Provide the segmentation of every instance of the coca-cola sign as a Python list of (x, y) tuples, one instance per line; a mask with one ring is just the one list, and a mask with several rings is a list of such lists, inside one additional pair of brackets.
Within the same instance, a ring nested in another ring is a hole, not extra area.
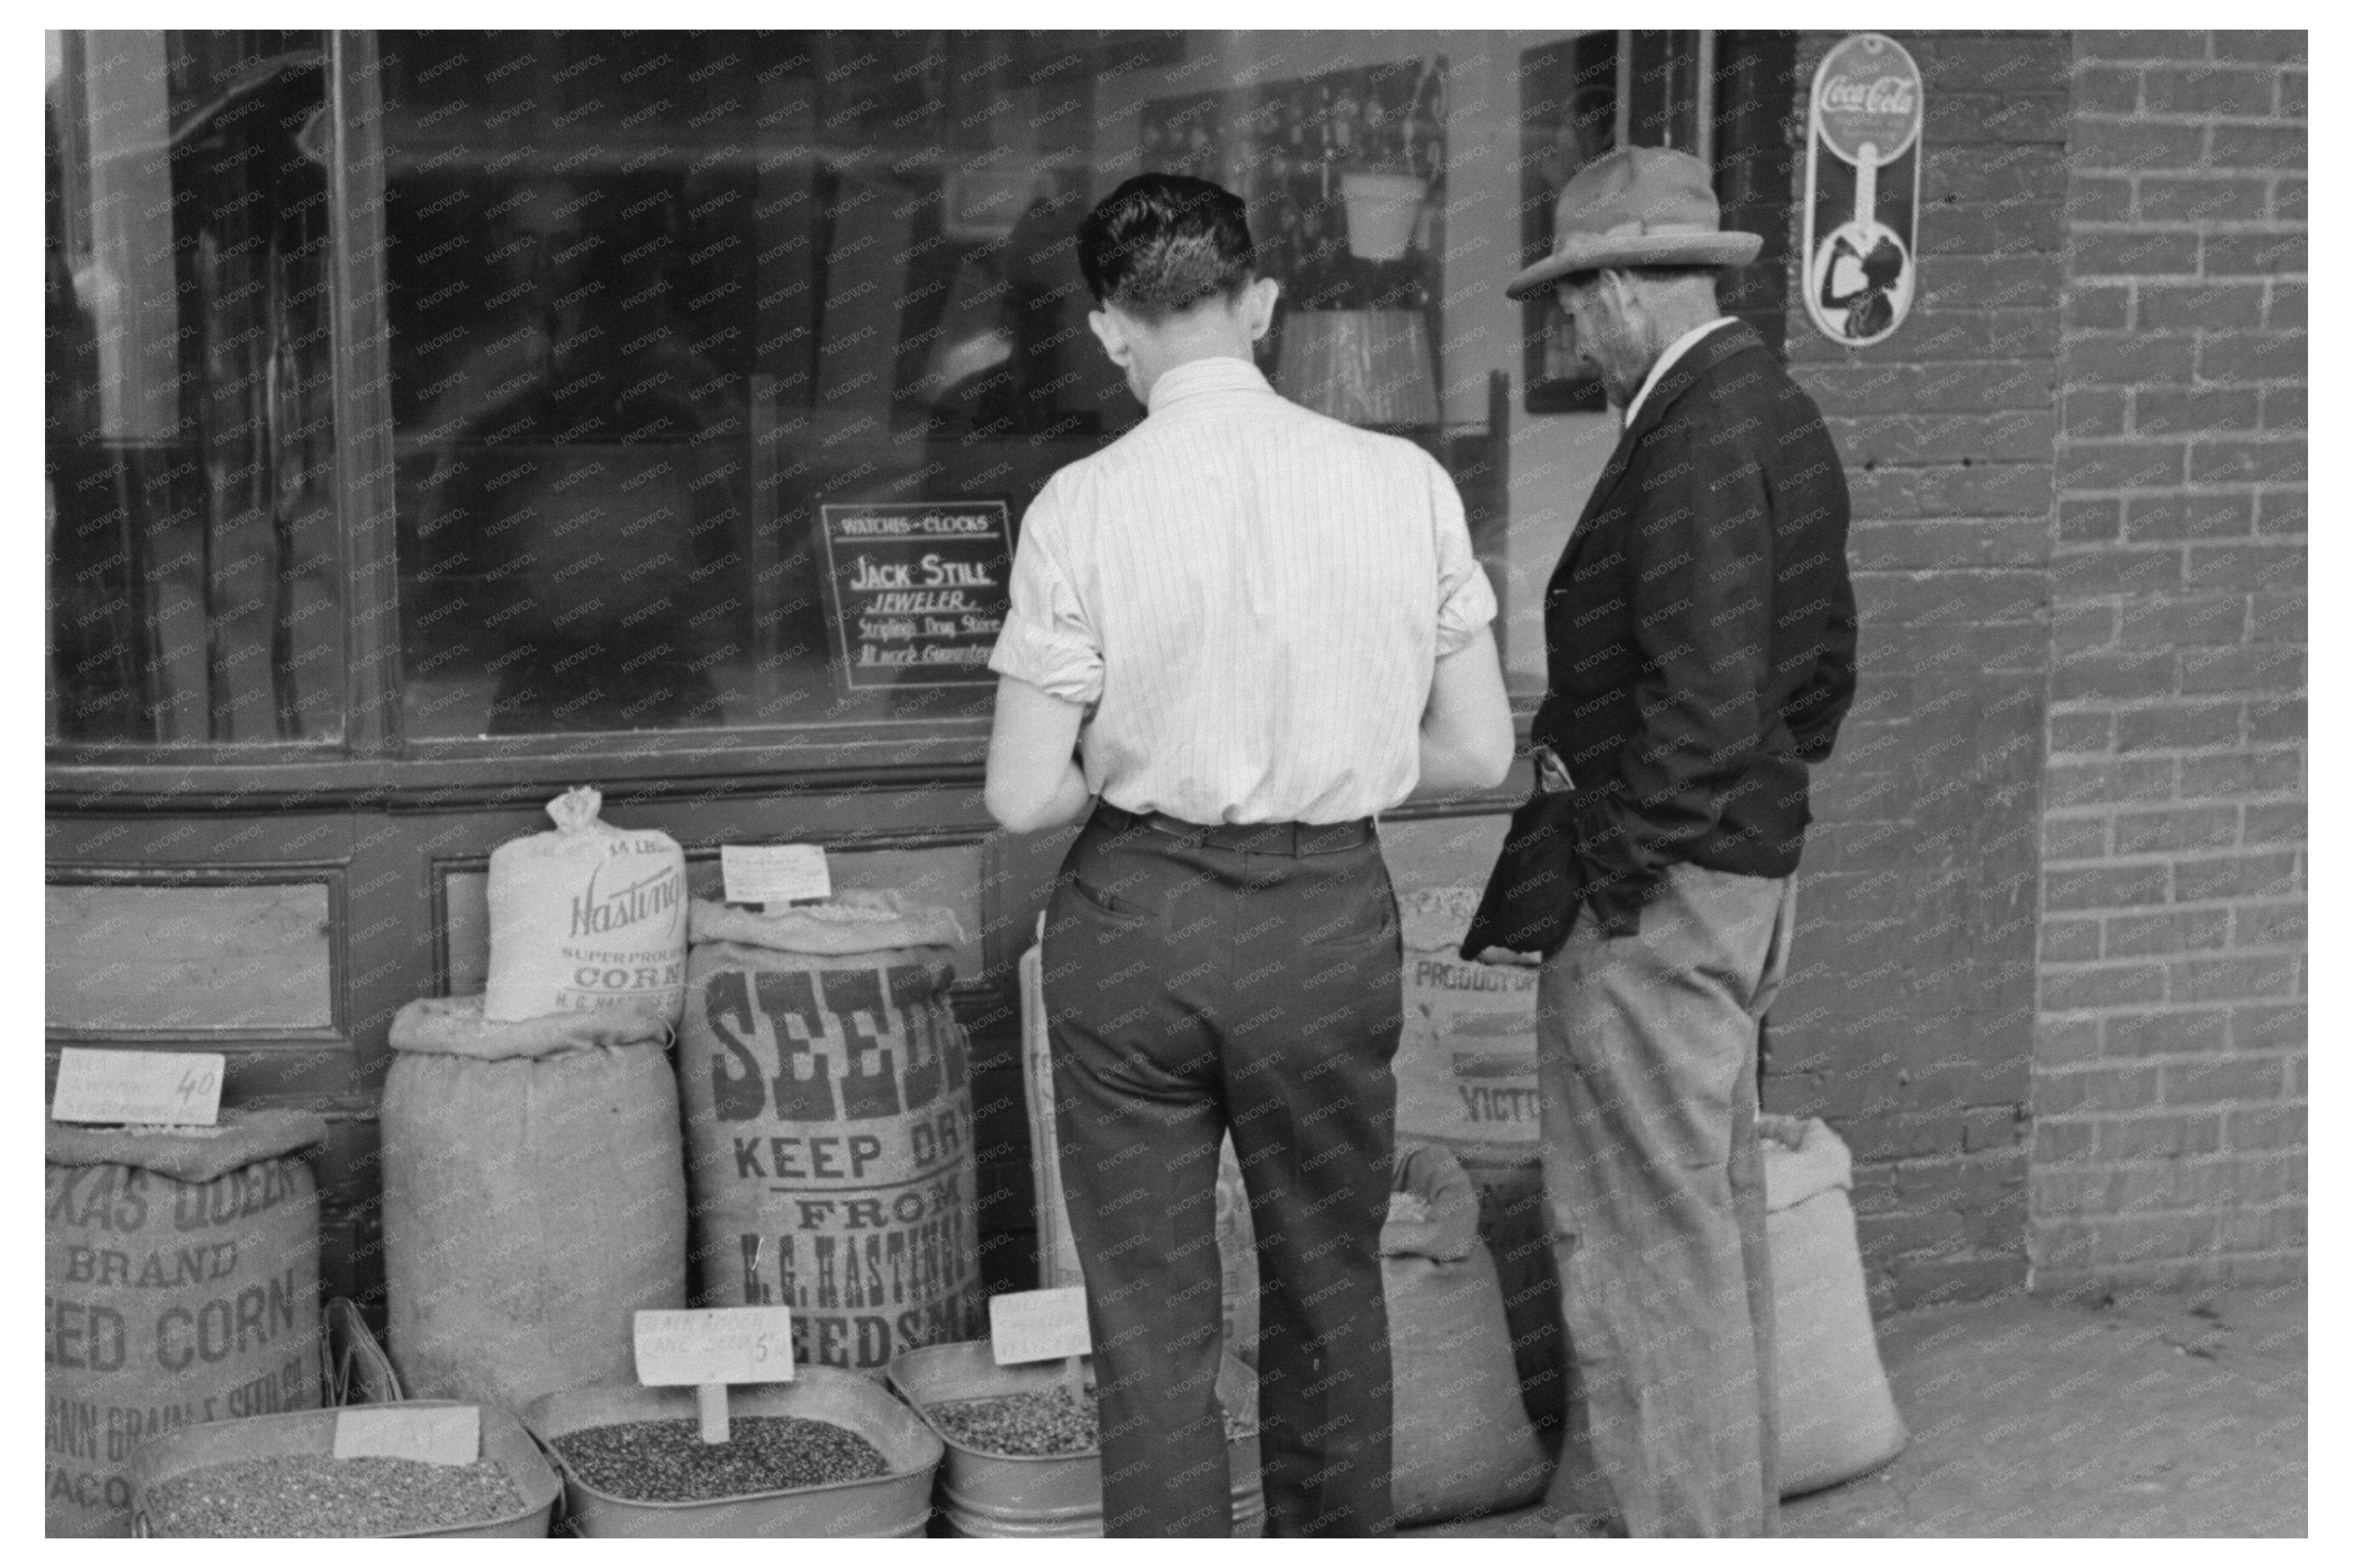
[(1831, 150), (1851, 164), (1886, 164), (1905, 151), (1918, 136), (1922, 121), (1921, 79), (1915, 63), (1900, 45), (1880, 34), (1859, 34), (1841, 41), (1823, 60), (1815, 77), (1812, 114), (1816, 130)]

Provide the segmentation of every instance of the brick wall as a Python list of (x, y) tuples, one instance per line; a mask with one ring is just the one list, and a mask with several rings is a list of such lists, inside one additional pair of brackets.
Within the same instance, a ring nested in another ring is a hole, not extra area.
[(2031, 1247), (2037, 1287), (2118, 1280), (2264, 1278), (2301, 1269), (2304, 1245), (2305, 1008), (2306, 58), (2303, 34), (2085, 32), (2075, 37), (2058, 506), (2052, 567), (2052, 654), (2033, 1111)]
[[(1919, 239), (1921, 293), (1906, 323), (1886, 344), (1850, 352), (1820, 337), (1792, 291), (1787, 339), (1793, 369), (1829, 417), (1853, 492), (1852, 561), (1862, 624), (1859, 697), (1832, 760), (1816, 773), (1815, 816), (1799, 895), (1801, 922), (1789, 984), (1772, 1012), (1767, 1108), (1825, 1116), (1853, 1149), (1861, 1237), (1876, 1309), (1995, 1291), (2025, 1278), (2026, 1109), (2034, 1026), (2035, 910), (2050, 636), (2047, 611), (2071, 52), (2065, 34), (1897, 34), (1923, 69), (1926, 105)], [(1792, 86), (1802, 190), (1802, 108), (1815, 67), (1837, 34), (1802, 36)]]

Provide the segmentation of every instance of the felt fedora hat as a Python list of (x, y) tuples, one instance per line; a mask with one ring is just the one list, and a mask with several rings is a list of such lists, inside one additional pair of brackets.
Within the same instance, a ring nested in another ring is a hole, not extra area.
[(1693, 154), (1666, 148), (1630, 147), (1610, 152), (1577, 173), (1561, 190), (1556, 204), (1556, 236), (1553, 254), (1511, 279), (1506, 295), (1516, 300), (1569, 275), (1604, 268), (1740, 265), (1754, 259), (1763, 246), (1760, 235), (1721, 229), (1719, 207), (1705, 165)]

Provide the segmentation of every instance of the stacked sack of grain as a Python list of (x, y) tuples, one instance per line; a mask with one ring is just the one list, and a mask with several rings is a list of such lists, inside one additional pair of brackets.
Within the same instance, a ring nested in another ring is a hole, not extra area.
[(308, 1111), (222, 1111), (217, 1127), (155, 1129), (47, 1125), (47, 1534), (53, 1536), (130, 1535), (132, 1493), (129, 1460), (134, 1444), (187, 1425), (317, 1406), (323, 1371), (318, 1269), (320, 1215), (316, 1186), (304, 1155), (326, 1138), (325, 1122)]
[(687, 1126), (702, 1302), (710, 1306), (776, 1302), (793, 1307), (797, 1360), (843, 1367), (880, 1380), (893, 1355), (909, 1348), (971, 1338), (981, 1330), (975, 1159), (967, 1043), (949, 1002), (952, 950), (965, 939), (954, 914), (890, 892), (849, 890), (822, 902), (761, 912), (699, 899), (692, 905), (687, 1002), (677, 1069)]
[(518, 1410), (540, 1395), (596, 1382), (633, 1380), (633, 1311), (685, 1305), (686, 1205), (676, 1086), (667, 1055), (683, 993), (686, 906), (683, 853), (668, 834), (604, 823), (599, 792), (581, 787), (546, 806), (556, 830), (504, 843), (490, 858), (491, 954), (486, 995), (416, 1001), (400, 1011), (390, 1031), (394, 1057), (382, 1102), (385, 1260), (392, 1355), (413, 1396), (488, 1400)]

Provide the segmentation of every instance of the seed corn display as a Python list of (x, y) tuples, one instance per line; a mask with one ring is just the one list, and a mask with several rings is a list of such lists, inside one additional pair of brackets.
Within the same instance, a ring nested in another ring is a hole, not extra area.
[[(935, 1403), (925, 1406), (925, 1412), (943, 1435), (965, 1447), (983, 1453), (1012, 1457), (1065, 1457), (1093, 1451), (1098, 1445), (1098, 1416), (1093, 1400), (1076, 1400), (1067, 1387), (1058, 1386), (1045, 1390)], [(1229, 1441), (1250, 1436), (1250, 1428), (1227, 1409), (1223, 1414)]]
[(881, 1453), (867, 1438), (829, 1422), (790, 1416), (740, 1416), (731, 1419), (729, 1442), (706, 1445), (693, 1418), (634, 1421), (586, 1428), (555, 1437), (553, 1445), (580, 1479), (595, 1490), (623, 1500), (650, 1502), (702, 1501), (883, 1477), (890, 1467)]
[(457, 1467), (379, 1457), (339, 1460), (323, 1455), (279, 1455), (222, 1462), (172, 1478), (151, 1489), (147, 1510), (151, 1532), (164, 1537), (369, 1537), (460, 1527), (512, 1518), (524, 1510), (524, 1501), (502, 1465), (490, 1458)]

